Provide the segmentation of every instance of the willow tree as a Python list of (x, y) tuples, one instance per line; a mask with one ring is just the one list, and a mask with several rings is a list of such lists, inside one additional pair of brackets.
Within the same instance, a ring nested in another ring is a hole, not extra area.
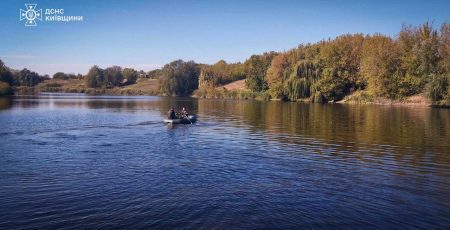
[(285, 73), (284, 88), (284, 92), (289, 100), (294, 101), (300, 99), (307, 98), (311, 97), (313, 90), (313, 86), (314, 84), (320, 76), (320, 72), (318, 68), (311, 62), (305, 61), (299, 61), (293, 68), (292, 73), (288, 74), (287, 72)]

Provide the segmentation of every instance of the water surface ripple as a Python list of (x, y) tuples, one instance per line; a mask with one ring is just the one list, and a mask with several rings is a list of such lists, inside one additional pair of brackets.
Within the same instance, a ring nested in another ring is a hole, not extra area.
[[(404, 227), (430, 229), (428, 228), (450, 228), (450, 110), (441, 109), (383, 106), (323, 105), (273, 102), (202, 100), (186, 98), (92, 96), (64, 94), (48, 94), (37, 96), (18, 96), (11, 99), (0, 98), (0, 229), (99, 228), (225, 228), (393, 228)], [(199, 115), (199, 122), (193, 125), (166, 126), (161, 122), (170, 106), (185, 107)]]

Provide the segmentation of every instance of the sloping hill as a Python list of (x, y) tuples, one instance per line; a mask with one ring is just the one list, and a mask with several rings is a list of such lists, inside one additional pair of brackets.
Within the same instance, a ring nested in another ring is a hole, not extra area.
[(129, 90), (135, 92), (137, 92), (143, 94), (156, 94), (158, 90), (159, 86), (159, 81), (156, 79), (147, 79), (143, 78), (145, 79), (138, 79), (137, 83), (123, 87), (122, 86), (122, 90)]
[(234, 82), (221, 86), (222, 87), (226, 88), (228, 90), (245, 90), (246, 88), (245, 83), (245, 79), (241, 80), (235, 81)]
[(86, 87), (83, 80), (75, 79), (65, 80), (51, 79), (40, 83), (35, 87), (39, 92), (66, 92), (79, 93), (98, 94), (121, 95), (154, 95), (158, 94), (159, 85), (159, 81), (156, 79), (139, 79), (135, 84), (105, 89), (101, 88), (94, 89)]

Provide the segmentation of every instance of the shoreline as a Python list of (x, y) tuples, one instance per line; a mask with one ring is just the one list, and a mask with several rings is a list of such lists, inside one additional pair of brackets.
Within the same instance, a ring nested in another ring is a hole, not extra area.
[[(1, 97), (13, 96), (36, 95), (43, 93), (78, 93), (94, 96), (158, 96), (165, 97), (168, 95), (164, 95), (157, 93), (151, 93), (143, 91), (133, 90), (128, 90), (119, 88), (103, 89), (85, 89), (85, 88), (78, 90), (60, 90), (42, 91), (34, 87), (22, 87), (13, 94), (11, 95), (5, 95)], [(420, 94), (418, 95), (414, 95), (403, 100), (396, 100), (384, 98), (378, 98), (373, 101), (361, 101), (345, 98), (342, 100), (334, 102), (325, 102), (319, 104), (331, 104), (364, 105), (396, 106), (417, 107), (444, 108), (450, 108), (450, 104), (432, 104), (424, 95)], [(315, 103), (308, 99), (293, 101), (285, 101), (281, 99), (269, 99), (267, 100), (255, 97), (248, 97), (244, 98), (234, 97), (222, 97), (200, 96), (193, 95), (187, 97), (202, 99), (231, 100), (268, 101), (278, 101), (292, 103)], [(179, 97), (177, 96), (168, 96), (170, 97)]]

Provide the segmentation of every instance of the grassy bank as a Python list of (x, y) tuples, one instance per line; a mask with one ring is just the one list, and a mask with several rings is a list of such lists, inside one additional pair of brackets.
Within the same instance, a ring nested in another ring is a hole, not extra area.
[[(331, 101), (327, 103), (357, 104), (366, 104), (389, 105), (399, 105), (422, 106), (445, 107), (450, 107), (450, 100), (446, 99), (435, 102), (433, 102), (425, 95), (423, 93), (399, 99), (391, 99), (374, 96), (365, 91), (357, 91), (338, 101)], [(225, 99), (233, 99), (256, 100), (277, 100), (270, 97), (270, 95), (268, 91), (258, 93), (243, 89), (228, 90), (227, 88), (223, 87), (216, 87), (218, 88), (200, 89), (193, 92), (193, 97), (200, 98)], [(299, 99), (295, 102), (313, 103), (313, 99), (307, 98), (305, 99)]]
[(84, 93), (92, 95), (157, 95), (158, 93), (159, 84), (157, 79), (140, 79), (134, 84), (111, 88), (90, 88), (86, 87), (83, 80), (74, 79), (64, 80), (51, 79), (40, 83), (36, 86), (32, 88), (17, 88), (16, 91), (20, 93), (31, 92), (54, 92), (77, 93)]
[(227, 99), (239, 99), (264, 100), (270, 100), (270, 96), (268, 92), (253, 92), (249, 90), (244, 89), (232, 90), (227, 90), (224, 86), (219, 88), (201, 89), (195, 90), (192, 96), (198, 98), (204, 98)]
[(256, 100), (270, 100), (270, 96), (268, 92), (253, 92), (247, 89), (245, 85), (245, 79), (243, 80), (238, 80), (222, 86), (213, 88), (214, 87), (206, 87), (198, 89), (193, 92), (193, 97), (202, 98), (228, 99), (233, 99)]
[(337, 103), (360, 104), (369, 104), (392, 105), (412, 105), (429, 106), (433, 105), (432, 101), (423, 94), (417, 94), (412, 96), (396, 99), (389, 99), (381, 97), (374, 96), (369, 93), (365, 91), (358, 91), (347, 96), (342, 100), (337, 102)]

